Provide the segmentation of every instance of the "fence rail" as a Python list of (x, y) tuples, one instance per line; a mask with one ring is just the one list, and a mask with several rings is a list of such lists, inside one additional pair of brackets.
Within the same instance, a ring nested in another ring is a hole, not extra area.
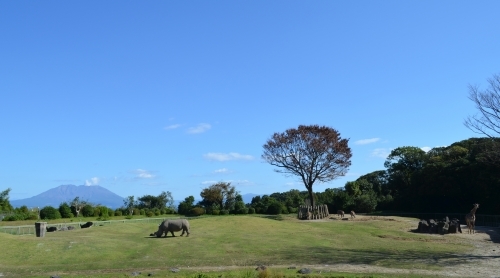
[[(442, 219), (446, 217), (453, 218), (457, 218), (461, 224), (465, 224), (465, 219), (466, 213), (416, 213), (394, 212), (389, 212), (385, 213), (378, 213), (375, 215), (386, 216), (393, 216), (412, 217), (420, 219)], [(476, 226), (495, 227), (500, 227), (500, 215), (492, 215), (476, 214), (476, 219), (475, 224)]]
[[(140, 222), (145, 223), (160, 223), (164, 220), (169, 219), (178, 219), (181, 217), (176, 217), (170, 218), (152, 218), (132, 219), (114, 220), (96, 221), (92, 221), (94, 226), (101, 226), (113, 224)], [(35, 225), (10, 226), (0, 226), (0, 232), (15, 235), (33, 235), (36, 233), (35, 229)], [(59, 229), (63, 227), (73, 226), (77, 229), (80, 229), (80, 224), (85, 224), (87, 221), (78, 221), (80, 222), (60, 223), (48, 223), (46, 227), (56, 227)]]

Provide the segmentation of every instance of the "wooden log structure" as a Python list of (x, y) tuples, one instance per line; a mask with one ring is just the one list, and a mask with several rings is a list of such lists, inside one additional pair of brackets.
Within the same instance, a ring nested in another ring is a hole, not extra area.
[(299, 207), (298, 212), (298, 219), (305, 220), (309, 220), (322, 219), (328, 217), (329, 217), (329, 213), (327, 205), (309, 206), (304, 205)]

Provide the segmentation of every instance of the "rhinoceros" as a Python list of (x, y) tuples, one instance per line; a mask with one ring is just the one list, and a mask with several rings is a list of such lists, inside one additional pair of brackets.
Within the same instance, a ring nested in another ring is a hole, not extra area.
[(181, 235), (182, 237), (186, 231), (188, 237), (190, 233), (190, 230), (189, 223), (187, 219), (176, 219), (172, 220), (166, 220), (161, 223), (158, 228), (158, 231), (149, 235), (152, 236), (161, 237), (165, 232), (165, 236), (166, 238), (169, 231), (171, 233), (173, 237), (175, 237), (174, 232), (181, 231), (182, 229), (182, 233)]

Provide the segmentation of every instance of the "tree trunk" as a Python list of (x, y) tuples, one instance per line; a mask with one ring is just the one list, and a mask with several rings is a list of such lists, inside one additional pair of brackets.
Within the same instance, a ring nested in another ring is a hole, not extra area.
[(309, 186), (307, 187), (310, 203), (313, 208), (315, 205), (314, 197), (312, 189), (312, 186)]

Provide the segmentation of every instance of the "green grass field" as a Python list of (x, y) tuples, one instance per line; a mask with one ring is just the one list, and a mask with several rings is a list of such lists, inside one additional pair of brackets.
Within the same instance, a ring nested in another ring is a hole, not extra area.
[[(164, 238), (148, 237), (151, 232), (156, 231), (158, 223), (144, 223), (136, 222), (111, 224), (70, 231), (47, 233), (42, 239), (31, 235), (20, 236), (0, 233), (0, 273), (7, 277), (49, 277), (56, 274), (62, 277), (130, 277), (132, 272), (141, 272), (144, 277), (153, 272), (155, 277), (203, 277), (204, 273), (222, 273), (227, 277), (257, 277), (256, 266), (262, 264), (269, 266), (270, 275), (276, 277), (295, 277), (296, 270), (287, 270), (287, 266), (318, 265), (332, 265), (340, 263), (377, 265), (388, 267), (428, 269), (439, 269), (442, 262), (471, 249), (471, 246), (455, 242), (453, 237), (446, 237), (417, 234), (408, 231), (414, 227), (403, 218), (392, 217), (398, 221), (373, 220), (361, 221), (343, 221), (333, 220), (312, 222), (295, 220), (292, 216), (284, 218), (280, 221), (270, 218), (254, 216), (223, 216), (190, 219), (191, 231), (190, 237), (171, 237)], [(173, 267), (180, 268), (181, 272), (175, 274), (168, 270)], [(366, 277), (370, 276), (338, 274), (342, 277)], [(389, 275), (369, 274), (375, 277), (398, 277)], [(427, 258), (435, 258), (436, 263), (428, 263)], [(224, 271), (230, 267), (239, 267), (230, 271)], [(333, 272), (326, 277), (338, 277)]]

